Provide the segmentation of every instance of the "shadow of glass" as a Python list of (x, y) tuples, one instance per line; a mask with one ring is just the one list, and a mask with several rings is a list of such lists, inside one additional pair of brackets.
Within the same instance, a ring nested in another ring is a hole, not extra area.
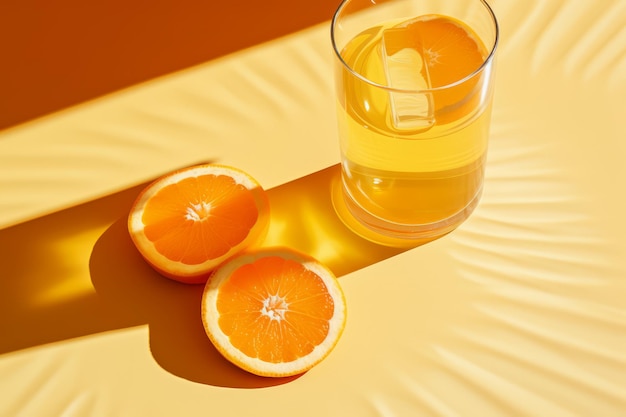
[(398, 248), (379, 245), (357, 235), (342, 222), (334, 210), (331, 191), (340, 179), (340, 165), (335, 165), (269, 190), (268, 195), (270, 200), (271, 218), (270, 227), (265, 242), (265, 246), (287, 246), (297, 249), (318, 259), (332, 270), (338, 278), (339, 277), (386, 259), (405, 251), (408, 248)]
[[(0, 326), (3, 336), (0, 342), (0, 354), (44, 344), (121, 328), (148, 324), (150, 350), (155, 360), (163, 369), (182, 378), (199, 383), (226, 387), (249, 388), (266, 387), (286, 383), (296, 378), (261, 378), (243, 371), (226, 361), (212, 345), (204, 332), (200, 314), (203, 286), (181, 284), (162, 277), (146, 264), (134, 247), (127, 232), (126, 217), (133, 201), (146, 184), (0, 231), (1, 253), (7, 256), (3, 268), (7, 278), (0, 299)], [(265, 246), (288, 246), (314, 256), (327, 265), (339, 277), (388, 258), (406, 250), (377, 245), (354, 234), (339, 219), (334, 211), (329, 191), (339, 175), (339, 166), (334, 166), (268, 190), (272, 215)], [(52, 289), (70, 286), (76, 290), (71, 297), (60, 297)], [(43, 292), (48, 293), (48, 303), (37, 303), (36, 299)]]

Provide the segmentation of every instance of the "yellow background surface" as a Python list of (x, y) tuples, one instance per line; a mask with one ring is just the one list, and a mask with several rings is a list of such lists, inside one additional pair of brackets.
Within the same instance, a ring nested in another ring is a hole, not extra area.
[[(9, 416), (477, 416), (621, 416), (626, 414), (626, 201), (624, 193), (626, 178), (626, 3), (620, 0), (492, 1), (501, 28), (495, 100), (484, 195), (472, 217), (451, 235), (407, 251), (373, 245), (351, 234), (335, 216), (329, 197), (339, 158), (335, 120), (329, 23), (321, 18), (332, 13), (333, 4), (319, 19), (264, 37), (260, 44), (250, 39), (211, 59), (91, 98), (74, 105), (24, 120), (21, 103), (0, 99), (4, 113), (15, 107), (15, 119), (5, 118), (0, 140), (0, 416)], [(139, 258), (126, 232), (125, 220), (131, 203), (146, 182), (175, 168), (209, 160), (236, 166), (252, 174), (269, 192), (273, 217), (266, 245), (291, 245), (324, 261), (339, 277), (348, 302), (348, 323), (341, 341), (327, 359), (301, 377), (271, 380), (250, 375), (224, 361), (204, 335), (199, 314), (202, 287), (181, 285), (158, 276)]]

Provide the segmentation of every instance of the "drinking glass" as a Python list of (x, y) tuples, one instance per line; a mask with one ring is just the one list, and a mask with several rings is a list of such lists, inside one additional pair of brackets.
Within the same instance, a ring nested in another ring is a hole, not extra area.
[(494, 83), (494, 64), (499, 32), (497, 20), (488, 4), (481, 0), (344, 0), (335, 12), (331, 26), (331, 37), (335, 55), (335, 77), (338, 127), (341, 156), (341, 187), (332, 197), (337, 213), (348, 226), (366, 238), (380, 243), (398, 246), (439, 237), (453, 230), (468, 218), (478, 203), (482, 194)]

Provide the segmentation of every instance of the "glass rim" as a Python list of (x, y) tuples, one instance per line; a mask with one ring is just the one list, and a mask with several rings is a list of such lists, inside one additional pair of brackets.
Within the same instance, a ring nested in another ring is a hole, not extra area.
[(499, 41), (500, 32), (497, 18), (493, 10), (485, 0), (478, 0), (486, 9), (494, 25), (495, 35), (493, 45), (486, 57), (478, 68), (464, 77), (452, 83), (441, 86), (425, 89), (414, 90), (398, 88), (377, 83), (369, 79), (353, 69), (343, 58), (338, 48), (336, 40), (335, 29), (338, 24), (339, 16), (346, 4), (355, 0), (343, 0), (334, 13), (331, 22), (330, 35), (334, 53), (341, 63), (352, 75), (374, 87), (397, 93), (407, 93), (420, 94), (441, 91), (453, 88), (466, 82), (482, 72), (494, 59)]

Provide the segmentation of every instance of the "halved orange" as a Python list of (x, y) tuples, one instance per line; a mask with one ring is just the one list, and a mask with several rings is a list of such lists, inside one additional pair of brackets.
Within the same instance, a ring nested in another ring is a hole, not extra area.
[(335, 346), (343, 331), (346, 319), (346, 303), (341, 287), (332, 272), (316, 260), (291, 249), (281, 248), (266, 248), (238, 255), (221, 265), (210, 277), (205, 287), (202, 303), (202, 318), (207, 335), (224, 357), (241, 368), (256, 375), (277, 377), (297, 375), (305, 372), (323, 360)]
[(133, 205), (128, 218), (128, 226), (131, 238), (144, 259), (158, 271), (167, 277), (186, 283), (205, 283), (212, 270), (224, 261), (244, 249), (262, 241), (269, 224), (269, 202), (265, 192), (256, 180), (246, 173), (236, 168), (215, 164), (204, 164), (183, 169), (169, 174), (153, 182), (142, 191)]

